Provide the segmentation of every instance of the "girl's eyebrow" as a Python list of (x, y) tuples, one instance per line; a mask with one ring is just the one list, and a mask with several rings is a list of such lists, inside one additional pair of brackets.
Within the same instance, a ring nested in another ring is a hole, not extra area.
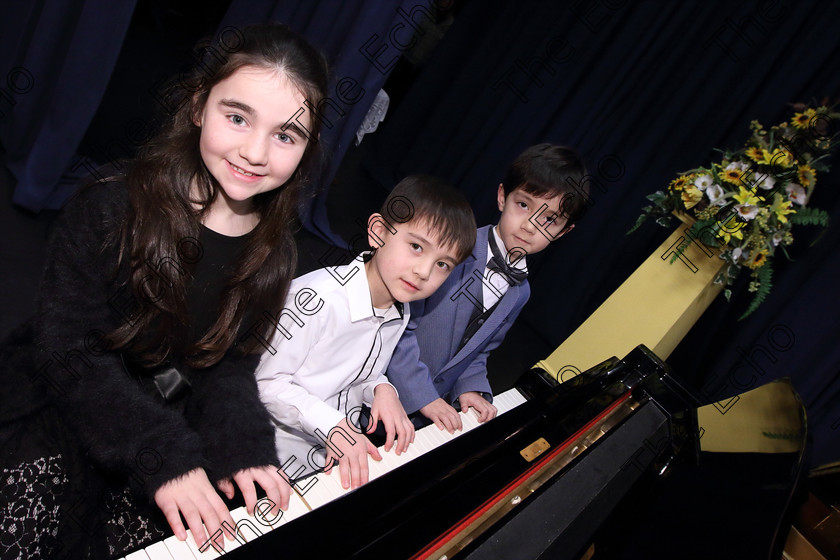
[(219, 101), (219, 104), (228, 107), (240, 110), (246, 113), (251, 116), (255, 116), (257, 113), (255, 109), (244, 103), (231, 99), (223, 99)]
[(284, 132), (290, 131), (301, 138), (309, 138), (294, 121), (288, 121), (281, 126), (280, 125), (280, 130)]

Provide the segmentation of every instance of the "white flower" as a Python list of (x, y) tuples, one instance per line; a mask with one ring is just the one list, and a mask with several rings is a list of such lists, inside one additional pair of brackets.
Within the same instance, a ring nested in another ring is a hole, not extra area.
[(752, 220), (757, 215), (759, 208), (756, 206), (744, 204), (740, 204), (735, 206), (736, 211), (737, 210), (739, 217), (746, 221)]
[(806, 192), (804, 188), (800, 185), (795, 183), (791, 183), (787, 185), (786, 184), (785, 189), (790, 200), (801, 206), (804, 206), (806, 202)]
[(771, 175), (767, 175), (764, 179), (759, 185), (759, 187), (765, 190), (770, 190), (774, 188), (776, 183), (776, 179)]
[(747, 167), (743, 162), (739, 161), (734, 161), (729, 164), (725, 169), (728, 170), (737, 170), (741, 172), (746, 171)]
[(742, 251), (741, 247), (736, 247), (732, 252), (732, 259), (734, 263), (737, 263), (742, 256), (743, 251)]
[(699, 189), (705, 191), (705, 189), (712, 185), (713, 179), (711, 175), (706, 174), (702, 175), (695, 180), (694, 185)]
[(771, 239), (774, 246), (778, 246), (780, 244), (784, 237), (784, 231), (780, 230), (779, 230), (775, 232), (774, 232)]
[(712, 204), (719, 205), (724, 204), (724, 191), (721, 186), (717, 184), (713, 184), (706, 190), (706, 194)]

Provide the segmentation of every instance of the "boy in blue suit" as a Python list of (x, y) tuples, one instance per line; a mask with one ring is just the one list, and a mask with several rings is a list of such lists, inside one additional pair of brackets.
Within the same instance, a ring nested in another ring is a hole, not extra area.
[(403, 406), (418, 427), (430, 421), (452, 433), (462, 427), (456, 406), (464, 412), (473, 407), (482, 423), (496, 416), (486, 369), (486, 361), (490, 352), (497, 347), (529, 298), (530, 293), (525, 256), (539, 252), (574, 228), (574, 223), (585, 211), (586, 187), (584, 183), (585, 167), (577, 154), (569, 148), (541, 143), (527, 149), (513, 161), (497, 191), (497, 202), (501, 215), (498, 225), (478, 228), (474, 252), (453, 271), (440, 288), (430, 298), (411, 302), (411, 319), (395, 350), (387, 370), (387, 377), (397, 389)]

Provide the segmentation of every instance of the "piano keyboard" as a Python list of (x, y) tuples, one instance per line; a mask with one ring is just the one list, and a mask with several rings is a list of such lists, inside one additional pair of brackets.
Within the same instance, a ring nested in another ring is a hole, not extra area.
[[(304, 480), (302, 486), (295, 485), (290, 500), (289, 510), (283, 512), (279, 519), (268, 519), (261, 515), (250, 516), (243, 506), (231, 511), (231, 516), (236, 524), (237, 540), (224, 539), (225, 551), (230, 551), (325, 504), (342, 497), (352, 491), (341, 486), (338, 468), (334, 468), (329, 475), (322, 472)], [(439, 429), (433, 424), (416, 431), (415, 440), (406, 452), (398, 456), (379, 447), (382, 461), (369, 460), (369, 479), (373, 480), (454, 439), (480, 425), (475, 412), (471, 410), (466, 413), (459, 412), (463, 428), (453, 434)], [(180, 541), (174, 535), (118, 560), (200, 560), (217, 558), (224, 554), (208, 545), (203, 552), (196, 547), (192, 534), (188, 529), (187, 541)], [(525, 402), (526, 398), (515, 388), (495, 396), (493, 402), (498, 411), (497, 416), (506, 412)]]

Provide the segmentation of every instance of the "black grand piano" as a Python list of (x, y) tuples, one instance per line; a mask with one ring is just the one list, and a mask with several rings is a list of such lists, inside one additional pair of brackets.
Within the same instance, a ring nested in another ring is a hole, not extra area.
[[(497, 401), (522, 402), (500, 409), (503, 414), (390, 470), (360, 488), (319, 504), (305, 490), (315, 481), (299, 480), (296, 485), (308, 510), (292, 519), (256, 517), (236, 522), (241, 543), (223, 553), (206, 546), (196, 558), (225, 556), (231, 560), (254, 558), (492, 559), (583, 558), (604, 521), (639, 480), (665, 470), (673, 461), (695, 460), (700, 448), (696, 416), (697, 401), (669, 373), (669, 367), (641, 345), (622, 359), (612, 358), (561, 385), (545, 372), (535, 368), (523, 375), (512, 390), (497, 397)], [(184, 557), (174, 549), (185, 547), (169, 540), (144, 549), (149, 559)], [(442, 438), (449, 435), (431, 426), (417, 432), (434, 431), (426, 435)]]

